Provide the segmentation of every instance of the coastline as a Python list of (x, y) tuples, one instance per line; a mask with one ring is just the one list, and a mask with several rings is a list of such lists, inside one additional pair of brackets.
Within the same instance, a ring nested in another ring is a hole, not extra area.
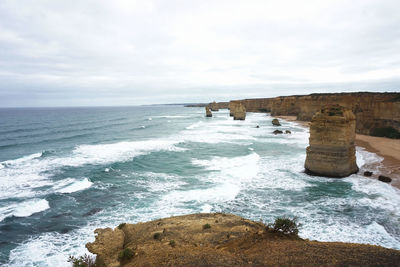
[[(392, 178), (392, 182), (390, 184), (396, 188), (400, 189), (400, 140), (381, 137), (377, 137), (358, 134), (356, 134), (356, 138), (355, 143), (356, 146), (364, 148), (366, 151), (374, 153), (383, 158), (382, 162), (377, 164), (366, 164), (360, 170), (359, 172), (362, 176), (364, 171), (373, 171), (373, 175), (367, 178), (378, 179), (378, 175), (383, 175)], [(295, 116), (275, 116), (287, 121), (292, 121), (296, 122), (300, 125), (307, 128), (309, 127), (310, 122), (297, 120)]]

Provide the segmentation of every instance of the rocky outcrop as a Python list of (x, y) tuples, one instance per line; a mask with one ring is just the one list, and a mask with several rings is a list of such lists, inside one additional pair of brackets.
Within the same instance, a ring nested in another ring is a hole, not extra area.
[(272, 125), (277, 126), (281, 126), (281, 125), (278, 119), (274, 118), (272, 121)]
[(306, 172), (315, 175), (330, 177), (345, 177), (358, 171), (355, 154), (355, 117), (351, 110), (338, 105), (332, 105), (323, 108), (312, 117), (310, 128), (310, 132), (309, 145), (306, 150), (307, 154), (305, 164)]
[(211, 103), (207, 106), (212, 110), (210, 111), (219, 111), (219, 107), (218, 103), (215, 102), (215, 101)]
[(245, 120), (246, 114), (246, 110), (243, 104), (239, 102), (238, 104), (234, 106), (233, 113), (234, 120)]
[(125, 233), (121, 230), (117, 228), (113, 229), (109, 228), (104, 229), (96, 229), (95, 232), (96, 235), (95, 242), (86, 244), (86, 247), (89, 251), (98, 255), (97, 259), (96, 259), (98, 263), (97, 266), (104, 266), (117, 267), (121, 265), (117, 257), (124, 247)]
[(87, 244), (88, 250), (97, 255), (96, 263), (98, 267), (107, 266), (120, 266), (118, 259), (122, 250), (131, 250), (133, 257), (123, 261), (122, 266), (282, 266), (290, 266), (294, 264), (302, 266), (396, 266), (400, 260), (400, 251), (370, 245), (327, 242), (308, 241), (292, 235), (287, 235), (269, 230), (263, 223), (251, 221), (232, 214), (211, 213), (207, 214), (202, 213), (168, 218), (142, 223), (122, 225), (114, 230), (110, 229), (96, 229), (96, 241)]
[(206, 117), (212, 117), (212, 112), (211, 112), (209, 107), (207, 106), (205, 107), (206, 113)]

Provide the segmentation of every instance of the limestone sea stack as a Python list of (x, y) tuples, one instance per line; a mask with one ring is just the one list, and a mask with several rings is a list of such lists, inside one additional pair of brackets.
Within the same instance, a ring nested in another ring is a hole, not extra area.
[(310, 128), (310, 132), (309, 145), (306, 150), (307, 154), (305, 164), (306, 172), (310, 174), (329, 177), (345, 177), (357, 172), (358, 168), (356, 163), (355, 148), (354, 139), (355, 141), (355, 127), (356, 125), (355, 116), (351, 110), (338, 105), (331, 105), (320, 109), (312, 118)]
[(240, 102), (241, 101), (237, 101), (233, 100), (229, 102), (229, 104), (230, 116), (232, 117), (234, 116), (234, 112)]
[(245, 120), (246, 114), (246, 110), (243, 104), (239, 102), (235, 107), (233, 114), (234, 120)]
[(212, 114), (209, 107), (207, 106), (205, 107), (206, 113), (206, 117), (212, 117)]

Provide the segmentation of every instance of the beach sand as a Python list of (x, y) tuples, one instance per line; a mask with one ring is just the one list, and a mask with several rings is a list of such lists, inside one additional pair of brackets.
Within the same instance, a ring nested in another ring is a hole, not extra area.
[(382, 164), (378, 164), (381, 166), (368, 165), (364, 166), (362, 171), (371, 170), (377, 170), (379, 173), (374, 173), (373, 178), (377, 178), (380, 174), (392, 178), (391, 186), (392, 185), (400, 189), (400, 140), (380, 137), (376, 137), (357, 134), (356, 137), (356, 146), (362, 147), (366, 149), (367, 151), (375, 153), (380, 156), (384, 158)]
[[(378, 179), (378, 175), (383, 175), (392, 178), (392, 182), (390, 184), (395, 187), (400, 189), (400, 139), (394, 139), (356, 134), (356, 140), (355, 142), (356, 146), (361, 147), (370, 152), (375, 153), (383, 158), (382, 163), (374, 164), (367, 164), (360, 168), (360, 174), (362, 174), (366, 171), (372, 171), (373, 175), (369, 178)], [(297, 121), (295, 116), (278, 116), (276, 117), (288, 121), (294, 121), (305, 127), (309, 127), (310, 122), (302, 121)]]

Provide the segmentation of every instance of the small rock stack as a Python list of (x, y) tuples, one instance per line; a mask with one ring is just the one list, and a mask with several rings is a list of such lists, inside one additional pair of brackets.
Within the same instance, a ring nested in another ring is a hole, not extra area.
[(212, 117), (212, 114), (209, 107), (207, 106), (205, 107), (206, 113), (206, 117)]
[(309, 145), (306, 150), (307, 154), (305, 165), (306, 172), (310, 174), (329, 177), (345, 177), (357, 172), (358, 168), (356, 163), (355, 148), (354, 139), (355, 141), (355, 127), (356, 125), (355, 116), (352, 111), (336, 104), (323, 108), (312, 117), (310, 128), (310, 132)]

